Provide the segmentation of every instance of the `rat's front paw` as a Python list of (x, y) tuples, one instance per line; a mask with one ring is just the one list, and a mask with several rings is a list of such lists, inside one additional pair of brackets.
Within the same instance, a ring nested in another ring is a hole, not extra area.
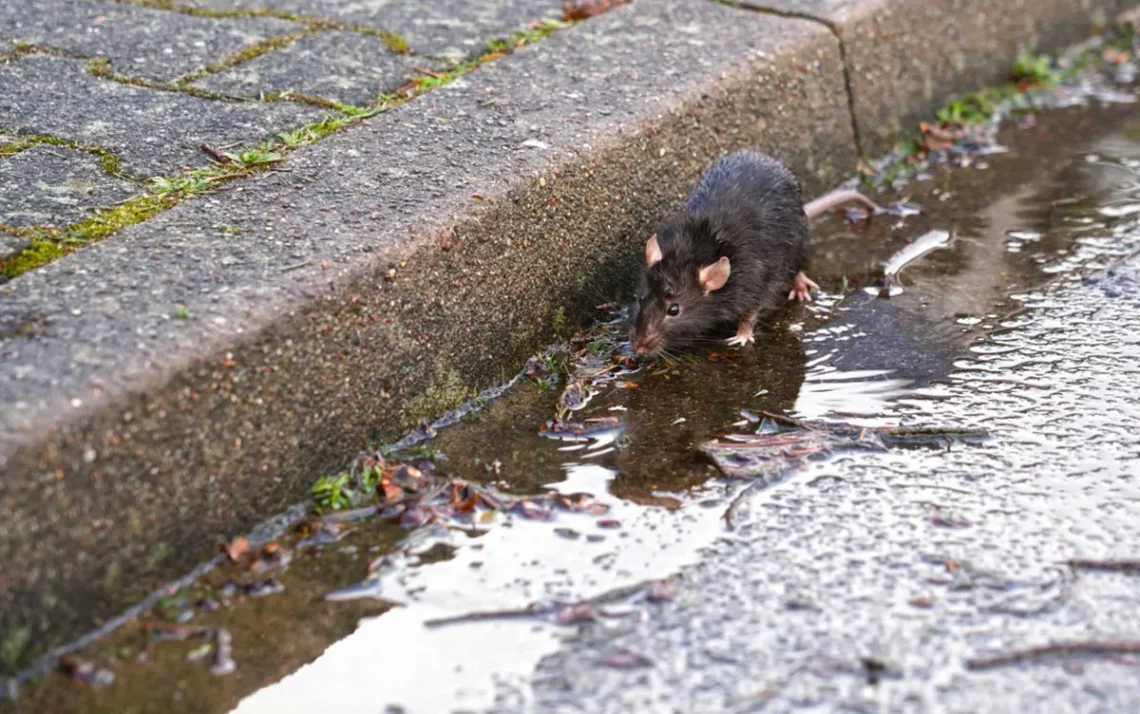
[(753, 344), (755, 341), (753, 334), (750, 333), (746, 335), (738, 334), (726, 340), (727, 345), (735, 347), (742, 347), (747, 344)]

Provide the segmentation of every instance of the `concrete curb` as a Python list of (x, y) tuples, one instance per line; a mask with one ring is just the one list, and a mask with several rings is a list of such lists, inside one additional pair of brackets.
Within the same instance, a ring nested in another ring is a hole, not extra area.
[[(1078, 2), (1016, 2), (990, 9), (977, 36), (933, 30), (929, 18), (976, 17), (983, 2), (775, 1), (773, 13), (701, 3), (636, 0), (295, 155), (286, 166), (182, 207), (0, 287), (0, 403), (0, 504), (0, 590), (8, 603), (0, 614), (0, 636), (27, 629), (36, 643), (22, 660), (107, 616), (144, 591), (203, 559), (215, 542), (302, 498), (317, 475), (337, 469), (356, 453), (514, 370), (565, 321), (573, 324), (629, 286), (642, 240), (665, 209), (679, 205), (707, 163), (726, 151), (749, 146), (771, 152), (797, 170), (810, 197), (849, 176), (858, 160), (856, 126), (865, 150), (886, 146), (872, 128), (926, 113), (953, 92), (985, 85), (1007, 69), (1020, 41), (1048, 50), (1088, 34), (1092, 11)], [(920, 75), (895, 82), (885, 68), (933, 56)], [(1115, 0), (1097, 4), (1109, 14), (1130, 3)], [(994, 37), (1004, 32), (1007, 46), (994, 50)], [(899, 29), (888, 38), (877, 34), (884, 25)]]

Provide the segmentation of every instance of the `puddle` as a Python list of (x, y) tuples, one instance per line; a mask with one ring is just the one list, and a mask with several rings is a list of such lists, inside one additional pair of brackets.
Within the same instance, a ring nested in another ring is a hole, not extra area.
[[(853, 708), (928, 711), (935, 694), (977, 708), (959, 664), (968, 654), (1035, 633), (1031, 618), (1065, 613), (1073, 633), (1090, 609), (1066, 610), (1072, 581), (1054, 562), (1070, 557), (1100, 557), (1134, 519), (1136, 443), (1140, 414), (1120, 393), (1122, 379), (1140, 385), (1140, 340), (1127, 329), (1140, 317), (1134, 263), (1117, 264), (1140, 247), (1140, 114), (1123, 107), (1074, 107), (1041, 116), (1031, 128), (1005, 130), (982, 168), (933, 168), (905, 189), (921, 215), (879, 216), (865, 232), (832, 215), (813, 224), (814, 278), (825, 290), (811, 306), (789, 308), (744, 351), (722, 350), (638, 369), (580, 341), (573, 374), (596, 374), (572, 391), (525, 377), (486, 407), (421, 444), (446, 455), (429, 479), (463, 477), (479, 487), (439, 480), (439, 518), (410, 537), (397, 523), (364, 518), (316, 549), (303, 547), (298, 533), (281, 538), (293, 559), (277, 576), (284, 592), (201, 608), (236, 576), (220, 567), (200, 594), (185, 592), (164, 604), (168, 615), (231, 637), (235, 670), (212, 675), (202, 640), (153, 643), (142, 618), (78, 653), (115, 677), (73, 688), (57, 674), (25, 689), (13, 709), (25, 711), (299, 712), (590, 711), (658, 711), (670, 700), (684, 711), (747, 711), (779, 699), (778, 710)], [(965, 446), (947, 441), (917, 450), (822, 447), (819, 435), (840, 423), (858, 426), (845, 439), (857, 442), (887, 427), (989, 428), (995, 442)], [(699, 447), (713, 437), (756, 450), (780, 441), (780, 458), (797, 460), (765, 489), (723, 476)], [(819, 425), (815, 442), (792, 435), (780, 416)], [(646, 596), (658, 581), (682, 575), (676, 598)], [(1006, 680), (995, 671), (979, 687), (997, 697), (1005, 680), (1039, 687), (1037, 680)], [(1120, 606), (1134, 606), (1137, 586), (1102, 590)], [(547, 425), (558, 414), (580, 427), (560, 431)], [(915, 654), (928, 641), (945, 641), (945, 652)], [(474, 613), (483, 615), (436, 627), (425, 623)], [(1070, 518), (1059, 502), (1071, 503), (1088, 521)], [(1071, 540), (1059, 541), (1054, 521), (1065, 521)], [(486, 508), (480, 492), (511, 507)], [(1109, 414), (1089, 411), (1099, 393)], [(921, 643), (900, 654), (898, 642)], [(549, 491), (545, 500), (515, 500)]]

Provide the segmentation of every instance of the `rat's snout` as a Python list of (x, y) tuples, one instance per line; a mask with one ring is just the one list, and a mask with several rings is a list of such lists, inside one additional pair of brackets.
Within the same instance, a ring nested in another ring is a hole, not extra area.
[(649, 356), (658, 352), (663, 345), (663, 340), (660, 335), (647, 334), (634, 339), (633, 346), (635, 354), (639, 356)]

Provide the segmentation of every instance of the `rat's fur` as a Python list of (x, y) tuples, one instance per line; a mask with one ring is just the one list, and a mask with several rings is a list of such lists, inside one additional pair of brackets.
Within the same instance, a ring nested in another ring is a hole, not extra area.
[[(789, 282), (807, 266), (807, 224), (800, 184), (792, 172), (776, 160), (758, 152), (738, 152), (721, 158), (707, 170), (681, 215), (668, 221), (656, 234), (661, 260), (646, 267), (639, 292), (630, 314), (634, 346), (651, 353), (685, 347), (737, 324), (754, 312), (761, 316), (785, 303)], [(731, 271), (727, 282), (720, 290), (704, 291), (699, 280), (700, 269), (710, 265), (727, 256)], [(667, 312), (672, 303), (680, 306), (680, 315), (668, 317)]]

